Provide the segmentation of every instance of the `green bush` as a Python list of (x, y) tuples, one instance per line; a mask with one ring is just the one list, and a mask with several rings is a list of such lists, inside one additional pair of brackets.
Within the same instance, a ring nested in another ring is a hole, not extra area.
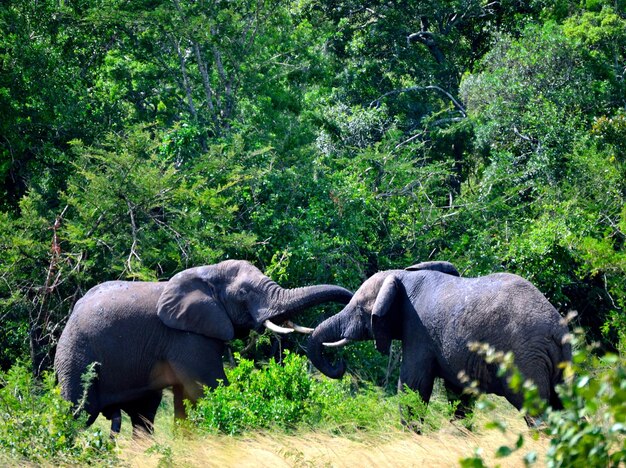
[(0, 374), (0, 457), (7, 457), (13, 460), (23, 460), (37, 463), (48, 462), (83, 463), (92, 462), (97, 460), (101, 462), (114, 459), (113, 447), (107, 435), (96, 429), (83, 430), (85, 423), (83, 418), (76, 419), (73, 414), (72, 405), (61, 397), (59, 388), (55, 384), (55, 379), (53, 373), (45, 373), (42, 382), (36, 381), (27, 367), (21, 364), (16, 364), (9, 370)]
[(547, 428), (543, 431), (551, 437), (550, 447), (547, 454), (547, 464), (551, 467), (586, 466), (623, 466), (626, 462), (626, 397), (626, 358), (615, 354), (607, 354), (601, 357), (592, 354), (591, 345), (577, 350), (574, 354), (568, 380), (560, 389), (559, 393), (564, 405), (564, 410), (559, 412), (551, 411), (547, 412)]
[(332, 380), (322, 376), (319, 380), (315, 379), (313, 389), (313, 402), (310, 406), (312, 410), (306, 423), (319, 430), (324, 430), (336, 435), (352, 434), (358, 431), (367, 431), (374, 432), (384, 427), (397, 425), (399, 421), (398, 406), (390, 404), (382, 389), (366, 381), (359, 386), (355, 385), (348, 376), (341, 380)]
[(206, 430), (231, 434), (239, 433), (245, 430), (278, 427), (287, 429), (292, 428), (305, 418), (311, 398), (311, 381), (307, 372), (305, 359), (294, 354), (287, 353), (282, 365), (272, 359), (262, 371), (255, 369), (253, 361), (243, 359), (236, 355), (239, 365), (227, 372), (228, 386), (220, 385), (214, 389), (205, 388), (205, 397), (201, 399), (194, 408), (188, 407), (190, 423)]
[[(499, 363), (501, 373), (510, 373), (509, 384), (513, 389), (524, 392), (525, 400), (523, 412), (533, 417), (539, 417), (539, 430), (551, 439), (545, 462), (548, 467), (624, 466), (626, 461), (626, 360), (623, 355), (607, 354), (601, 357), (596, 354), (593, 345), (582, 345), (582, 330), (578, 330), (572, 338), (574, 349), (572, 362), (564, 366), (565, 382), (556, 388), (564, 406), (563, 410), (547, 409), (544, 402), (540, 400), (535, 386), (529, 381), (525, 381), (515, 366), (512, 355), (499, 353), (486, 346), (477, 347), (476, 351), (485, 356), (486, 361)], [(524, 447), (524, 437), (519, 433), (515, 447), (501, 446), (496, 453), (496, 457), (504, 457)], [(485, 466), (479, 454), (461, 461), (462, 466)], [(495, 420), (487, 425), (505, 432), (506, 428), (502, 421)], [(531, 452), (525, 455), (526, 464), (536, 462), (537, 455)]]
[(226, 371), (230, 386), (219, 385), (216, 389), (205, 389), (205, 397), (199, 400), (195, 407), (188, 407), (189, 421), (193, 426), (212, 433), (239, 434), (246, 431), (268, 429), (294, 430), (303, 427), (344, 435), (362, 431), (375, 432), (391, 428), (400, 428), (400, 407), (409, 409), (410, 414), (419, 422), (422, 433), (436, 430), (453, 414), (454, 406), (435, 399), (426, 407), (417, 394), (408, 389), (396, 396), (388, 396), (383, 389), (367, 381), (356, 382), (347, 376), (341, 380), (312, 376), (308, 372), (309, 363), (306, 357), (287, 352), (282, 364), (272, 360), (261, 369), (256, 369), (252, 361), (237, 356), (238, 366)]

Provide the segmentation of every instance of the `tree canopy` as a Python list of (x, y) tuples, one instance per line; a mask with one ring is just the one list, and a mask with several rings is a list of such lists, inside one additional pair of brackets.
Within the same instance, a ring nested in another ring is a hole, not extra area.
[(36, 371), (46, 368), (55, 343), (75, 301), (94, 284), (111, 279), (166, 279), (183, 268), (237, 257), (250, 260), (284, 286), (331, 282), (353, 289), (374, 272), (431, 259), (450, 260), (467, 276), (507, 270), (528, 278), (564, 313), (574, 308), (589, 336), (615, 348), (626, 333), (626, 3), (622, 0), (499, 2), (456, 0), (415, 2), (274, 0), (255, 1), (117, 0), (7, 0), (0, 5), (0, 312), (0, 366), (6, 368), (18, 359), (32, 359)]

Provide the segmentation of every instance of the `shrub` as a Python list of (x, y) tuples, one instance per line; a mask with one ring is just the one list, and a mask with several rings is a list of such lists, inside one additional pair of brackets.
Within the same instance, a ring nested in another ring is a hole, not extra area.
[(553, 467), (578, 466), (623, 466), (626, 462), (626, 393), (626, 358), (615, 354), (609, 354), (599, 357), (593, 354), (591, 345), (580, 349), (574, 353), (573, 362), (569, 371), (570, 377), (559, 393), (563, 402), (564, 410), (560, 412), (550, 411), (547, 416), (547, 427), (544, 431), (551, 437), (550, 447), (547, 455), (548, 466)]
[(46, 462), (84, 463), (88, 462), (112, 460), (114, 456), (109, 438), (98, 429), (84, 430), (85, 419), (77, 419), (73, 417), (72, 405), (61, 397), (59, 388), (55, 384), (53, 372), (45, 373), (41, 382), (34, 379), (30, 370), (22, 364), (16, 364), (6, 372), (0, 373), (0, 454), (15, 460), (25, 460), (37, 463)]
[(427, 406), (423, 404), (416, 393), (408, 389), (396, 396), (387, 396), (383, 389), (368, 382), (356, 382), (347, 377), (341, 380), (334, 380), (323, 377), (317, 378), (308, 374), (308, 358), (287, 352), (282, 365), (272, 360), (261, 369), (256, 369), (253, 361), (244, 359), (237, 355), (238, 366), (226, 371), (230, 386), (219, 385), (216, 389), (205, 389), (205, 397), (200, 399), (194, 407), (188, 407), (189, 423), (202, 430), (214, 433), (239, 434), (246, 431), (265, 429), (295, 430), (303, 426), (342, 435), (365, 431), (371, 432), (384, 431), (391, 427), (400, 428), (400, 407), (409, 408), (410, 413), (419, 422), (422, 433), (437, 429), (453, 414), (454, 406), (434, 400)]
[(310, 405), (311, 411), (307, 420), (308, 424), (319, 430), (324, 430), (336, 435), (340, 434), (344, 435), (362, 431), (374, 432), (390, 425), (397, 425), (399, 421), (398, 406), (391, 404), (381, 389), (368, 382), (363, 383), (359, 386), (355, 385), (348, 376), (341, 380), (332, 380), (325, 377), (314, 379), (312, 404)]
[(304, 419), (307, 412), (311, 394), (311, 381), (308, 375), (306, 359), (295, 354), (287, 353), (281, 366), (273, 358), (263, 370), (255, 369), (253, 361), (244, 359), (237, 355), (238, 366), (226, 372), (230, 385), (220, 385), (214, 389), (205, 388), (205, 397), (199, 400), (195, 407), (188, 407), (189, 419), (192, 424), (209, 431), (236, 434), (248, 429), (264, 429), (278, 426), (285, 429), (293, 428)]
[[(578, 330), (572, 338), (574, 349), (572, 363), (566, 364), (564, 370), (565, 382), (556, 388), (565, 408), (561, 410), (546, 409), (544, 402), (539, 399), (536, 387), (529, 381), (525, 381), (515, 366), (512, 355), (504, 355), (486, 347), (476, 348), (488, 361), (499, 363), (501, 373), (510, 373), (509, 385), (514, 389), (524, 391), (525, 401), (523, 410), (527, 415), (543, 417), (538, 429), (550, 437), (550, 445), (546, 457), (546, 467), (608, 466), (612, 467), (623, 466), (626, 461), (626, 359), (621, 355), (609, 354), (600, 357), (595, 354), (593, 345), (582, 345), (582, 331)], [(495, 456), (503, 457), (523, 448), (524, 440), (523, 435), (519, 434), (515, 447), (501, 446)], [(462, 466), (472, 467), (485, 466), (479, 454), (461, 461)], [(502, 421), (494, 420), (487, 427), (497, 428), (504, 432), (506, 428)], [(531, 452), (525, 458), (527, 464), (535, 463), (537, 456)]]

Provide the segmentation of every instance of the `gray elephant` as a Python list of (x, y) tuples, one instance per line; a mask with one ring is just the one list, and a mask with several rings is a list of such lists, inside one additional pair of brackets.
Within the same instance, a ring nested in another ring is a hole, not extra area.
[[(339, 286), (321, 285), (284, 290), (247, 261), (228, 260), (214, 265), (197, 267), (180, 272), (166, 282), (140, 282), (110, 281), (92, 288), (76, 304), (58, 343), (54, 365), (64, 398), (78, 405), (82, 402), (88, 415), (88, 425), (101, 413), (112, 421), (112, 434), (120, 431), (122, 409), (129, 414), (134, 428), (150, 431), (161, 399), (162, 389), (172, 386), (176, 417), (185, 417), (184, 398), (194, 402), (203, 394), (203, 385), (214, 388), (220, 380), (226, 382), (222, 361), (225, 343), (232, 338), (246, 336), (251, 329), (261, 330), (264, 326), (280, 333), (313, 331), (287, 321), (292, 315), (306, 308), (330, 301), (346, 304), (352, 296), (351, 292)], [(96, 378), (88, 388), (84, 402), (82, 376), (92, 363), (96, 363)], [(288, 328), (275, 325), (285, 322)]]
[[(321, 372), (332, 378), (339, 378), (345, 373), (345, 362), (334, 365), (323, 355), (323, 346), (342, 346), (353, 340), (374, 339), (376, 347), (381, 353), (387, 353), (393, 339), (401, 340), (403, 353), (399, 386), (406, 385), (417, 392), (425, 402), (429, 401), (436, 376), (442, 378), (448, 391), (460, 396), (466, 384), (458, 377), (463, 373), (472, 380), (478, 380), (483, 391), (503, 396), (519, 410), (523, 404), (523, 396), (509, 388), (505, 377), (497, 375), (497, 366), (487, 363), (477, 354), (467, 349), (471, 342), (487, 343), (498, 350), (513, 352), (516, 364), (523, 375), (537, 384), (540, 397), (557, 409), (562, 406), (554, 387), (562, 378), (560, 363), (571, 360), (571, 348), (566, 339), (568, 330), (560, 315), (536, 287), (526, 280), (513, 274), (499, 273), (477, 278), (461, 278), (455, 267), (447, 262), (426, 262), (406, 269), (379, 272), (364, 282), (344, 309), (317, 326), (308, 341), (308, 357)], [(458, 416), (463, 416), (466, 407), (461, 404)]]

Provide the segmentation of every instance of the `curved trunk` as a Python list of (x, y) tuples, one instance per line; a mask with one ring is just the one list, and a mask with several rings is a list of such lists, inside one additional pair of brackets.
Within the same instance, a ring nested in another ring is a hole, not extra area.
[(279, 301), (282, 307), (288, 312), (293, 313), (321, 304), (328, 302), (337, 302), (342, 304), (346, 304), (352, 299), (352, 293), (343, 287), (331, 285), (317, 285), (313, 286), (303, 287), (292, 289), (282, 289)]
[(323, 373), (331, 378), (341, 378), (345, 372), (345, 363), (341, 361), (333, 365), (323, 353), (324, 349), (323, 343), (328, 342), (334, 342), (343, 338), (342, 334), (340, 314), (337, 314), (326, 320), (316, 327), (307, 344), (307, 355), (314, 366)]
[(337, 302), (343, 304), (347, 304), (352, 297), (352, 293), (343, 287), (331, 285), (316, 285), (314, 286), (303, 287), (292, 289), (285, 289), (281, 288), (277, 290), (270, 306), (261, 317), (258, 318), (258, 322), (263, 323), (266, 319), (281, 321), (279, 320), (290, 318), (293, 314), (314, 306), (328, 302)]

